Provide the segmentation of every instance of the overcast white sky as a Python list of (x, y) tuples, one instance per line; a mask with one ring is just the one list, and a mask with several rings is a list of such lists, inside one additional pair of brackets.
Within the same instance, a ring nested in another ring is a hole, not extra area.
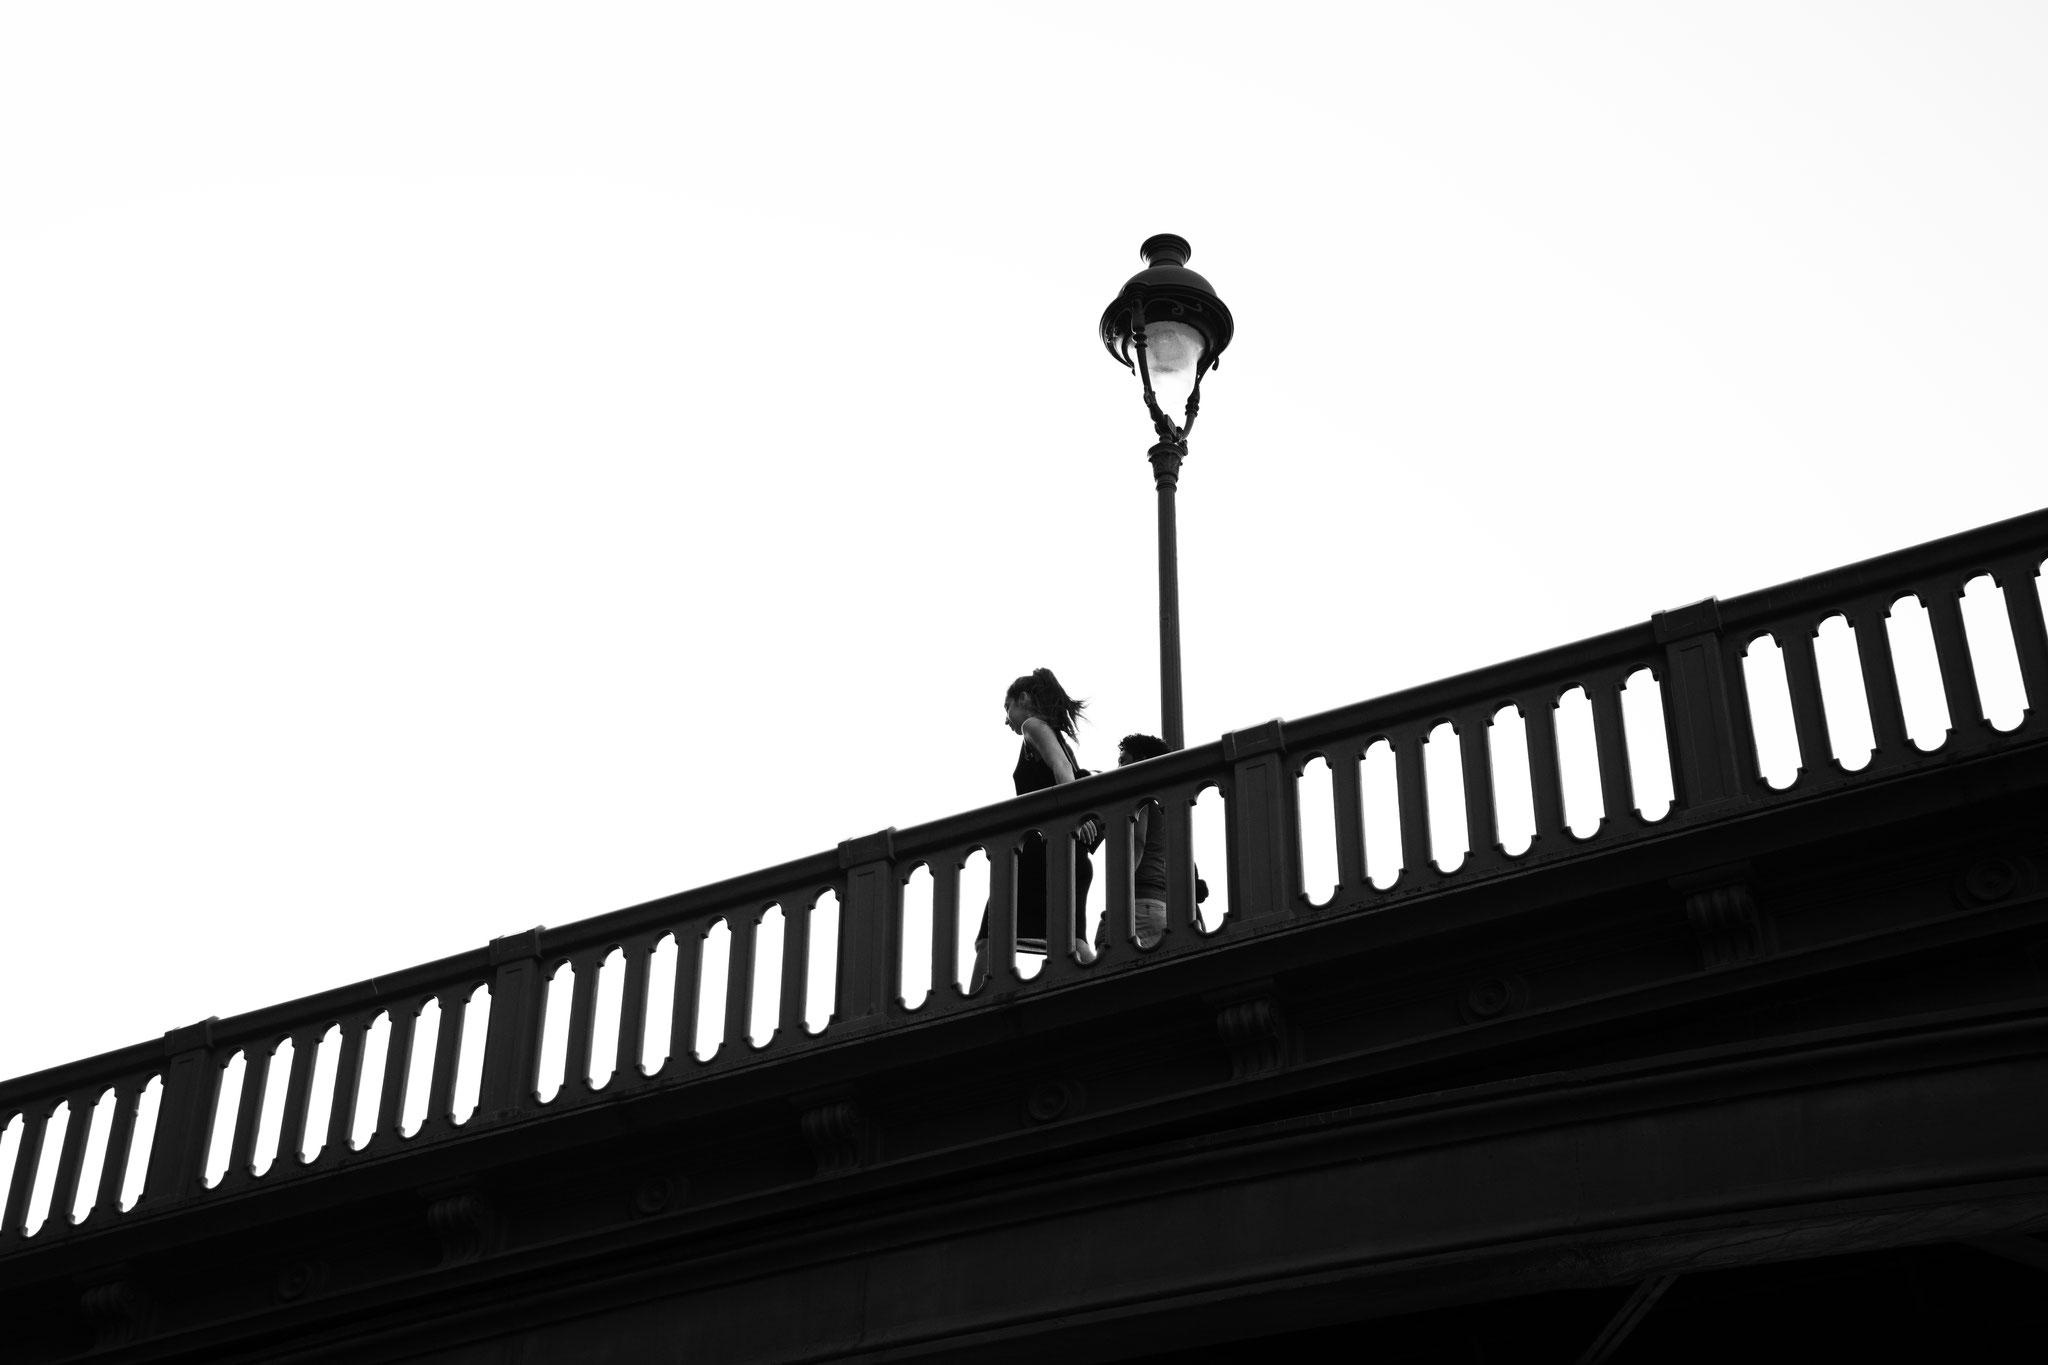
[(1148, 233), (1179, 231), (1238, 316), (1238, 339), (1210, 384), (1180, 498), (1190, 739), (1281, 715), (1301, 715), (2024, 511), (2048, 501), (2048, 9), (2033, 4), (853, 5), (0, 5), (0, 718), (0, 1076), (450, 953), (535, 923), (559, 924), (1007, 795), (1016, 742), (998, 716), (1004, 683), (1043, 663), (1094, 704), (1082, 761), (1108, 766), (1119, 734), (1157, 727), (1149, 430), (1133, 389), (1091, 334)]

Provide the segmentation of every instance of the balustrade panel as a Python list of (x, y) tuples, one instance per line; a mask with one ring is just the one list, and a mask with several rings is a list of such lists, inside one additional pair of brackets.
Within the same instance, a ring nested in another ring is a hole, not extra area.
[(961, 996), (961, 946), (962, 942), (961, 919), (965, 909), (962, 902), (961, 874), (967, 855), (934, 857), (928, 864), (932, 881), (932, 922), (930, 974), (932, 993), (928, 1004), (942, 1008), (951, 1006)]
[(1830, 745), (1826, 706), (1815, 651), (1816, 622), (1802, 622), (1780, 627), (1773, 634), (1780, 643), (1788, 699), (1800, 762), (1799, 777), (1810, 788), (1816, 780), (1843, 773)]
[(639, 1058), (640, 1076), (644, 1079), (660, 1076), (674, 1052), (676, 1035), (673, 1030), (674, 1002), (679, 989), (676, 936), (672, 932), (656, 935), (648, 952), (643, 1003), (643, 1036)]
[(454, 1125), (456, 1081), (465, 1037), (469, 1035), (469, 1012), (470, 996), (480, 983), (465, 983), (442, 992), (438, 997), (439, 1007), (434, 1052), (420, 1136), (440, 1136)]
[(1601, 832), (1609, 834), (1627, 834), (1641, 825), (1631, 773), (1630, 756), (1620, 694), (1627, 670), (1610, 668), (1588, 676), (1584, 684), (1590, 707), (1597, 778), (1604, 814)]
[[(806, 943), (807, 953), (804, 1028), (796, 1037), (807, 1037), (827, 1033), (839, 1012), (839, 966), (844, 918), (839, 890), (829, 887), (817, 892), (807, 916)], [(878, 966), (886, 971), (887, 952), (877, 958)]]
[[(1325, 756), (1330, 766), (1338, 885), (1338, 895), (1333, 904), (1339, 903), (1345, 895), (1357, 893), (1369, 887), (1362, 780), (1362, 751), (1354, 742), (1333, 747)], [(1468, 793), (1472, 790), (1468, 780)]]
[(776, 1037), (781, 1003), (781, 989), (789, 915), (779, 903), (766, 907), (754, 920), (751, 936), (754, 952), (749, 974), (747, 1039), (751, 1049), (757, 1051), (770, 1045)]
[[(785, 898), (779, 998), (780, 1017), (775, 1036), (786, 1046), (801, 1042), (808, 1034), (812, 934), (816, 912), (816, 895)], [(900, 951), (898, 961), (887, 964), (892, 974), (900, 972)], [(892, 991), (890, 998), (894, 1000), (901, 998)]]
[(660, 1074), (665, 1081), (673, 1082), (690, 1074), (697, 1047), (697, 1025), (702, 1009), (704, 967), (703, 963), (706, 925), (691, 921), (672, 930), (675, 947), (674, 987), (671, 1005), (669, 1054)]
[(1429, 816), (1428, 832), (1431, 865), (1438, 874), (1446, 875), (1464, 869), (1472, 842), (1467, 820), (1468, 799), (1465, 794), (1461, 740), (1450, 720), (1441, 720), (1424, 734), (1422, 746), (1423, 793)]
[[(1237, 872), (1230, 840), (1228, 798), (1223, 784), (1202, 785), (1186, 807), (1189, 856), (1186, 875), (1194, 936), (1164, 945), (1169, 951), (1215, 934), (1225, 928), (1238, 914)], [(1209, 892), (1205, 901), (1198, 893), (1204, 884)], [(1169, 839), (1175, 818), (1169, 810)], [(1174, 868), (1181, 866), (1176, 860), (1169, 869), (1170, 883)], [(1169, 923), (1174, 921), (1169, 897)]]
[(565, 1042), (563, 1082), (558, 1101), (574, 1104), (592, 1093), (590, 1072), (593, 1055), (593, 1041), (599, 972), (611, 946), (571, 954), (568, 962), (573, 975)]
[(293, 1049), (293, 1064), (287, 1082), (280, 1120), (274, 1167), (282, 1173), (294, 1172), (304, 1166), (303, 1148), (308, 1113), (318, 1066), (321, 1041), (327, 1027), (323, 1024), (295, 1030), (290, 1039)]
[(1845, 775), (1865, 771), (1877, 755), (1878, 744), (1865, 682), (1862, 643), (1846, 612), (1836, 611), (1822, 618), (1815, 630), (1815, 651), (1825, 705), (1830, 749), (1837, 768)]
[(1990, 572), (1977, 573), (1965, 583), (1960, 605), (1967, 648), (1980, 694), (1982, 722), (2000, 736), (2009, 734), (2022, 723), (2028, 705), (2018, 661), (2003, 590)]
[(85, 1159), (99, 1105), (98, 1100), (90, 1091), (75, 1092), (67, 1098), (69, 1114), (56, 1166), (45, 1228), (62, 1232), (78, 1222), (76, 1210), (80, 1181), (85, 1169)]
[(1995, 569), (1995, 580), (2003, 592), (2018, 667), (2026, 699), (2027, 712), (2020, 729), (2047, 724), (2040, 718), (2048, 709), (2048, 618), (2048, 608), (2044, 608), (2040, 570), (2042, 561), (2037, 553), (2000, 560)]
[(1886, 609), (1884, 635), (1893, 667), (1893, 675), (1913, 757), (1942, 749), (1953, 729), (1953, 719), (1943, 690), (1943, 672), (1932, 630), (1929, 605), (1939, 594), (1916, 588), (1895, 598)]
[(613, 1086), (635, 1084), (644, 1077), (643, 1059), (646, 1048), (650, 978), (655, 950), (655, 942), (643, 936), (629, 941), (622, 947), (624, 976), (612, 1076)]
[(760, 918), (768, 907), (756, 907), (748, 911), (735, 913), (727, 919), (730, 933), (724, 1021), (721, 1045), (715, 1060), (726, 1062), (743, 1057), (748, 1050), (753, 998), (754, 967)]
[(95, 1198), (89, 1215), (105, 1223), (123, 1210), (123, 1195), (135, 1142), (143, 1092), (148, 1082), (148, 1077), (136, 1077), (123, 1082), (112, 1089), (114, 1098), (104, 1154), (101, 1162)]
[(931, 997), (940, 978), (935, 973), (932, 941), (935, 930), (934, 878), (926, 861), (913, 859), (901, 873), (902, 886), (897, 898), (898, 928), (895, 1005), (908, 1013), (918, 1011)]
[(1072, 979), (1083, 970), (1075, 957), (1074, 942), (1086, 929), (1078, 897), (1079, 866), (1082, 855), (1068, 817), (1047, 822), (1044, 834), (1046, 934), (1044, 964), (1035, 981), (1040, 988)]
[(1491, 786), (1494, 796), (1495, 840), (1505, 858), (1518, 860), (1531, 850), (1535, 836), (1535, 814), (1527, 728), (1521, 708), (1512, 702), (1492, 707), (1485, 724)]
[(1411, 890), (1426, 883), (1435, 869), (1431, 860), (1428, 786), (1422, 731), (1414, 727), (1405, 727), (1388, 737), (1394, 756), (1401, 840), (1403, 888)]
[(728, 1000), (733, 988), (732, 970), (734, 929), (729, 915), (719, 917), (701, 930), (699, 998), (691, 1035), (694, 1041), (693, 1053), (700, 1066), (712, 1060), (731, 1040), (726, 1032)]
[(1099, 961), (1106, 965), (1125, 959), (1134, 952), (1134, 875), (1142, 849), (1138, 842), (1138, 814), (1119, 805), (1104, 813), (1105, 831), (1100, 850), (1104, 870), (1102, 879), (1103, 911), (1095, 941)]
[(623, 945), (614, 943), (597, 950), (593, 972), (592, 1009), (588, 1045), (588, 1061), (583, 1072), (591, 1092), (608, 1090), (617, 1076), (618, 1041), (624, 1027), (623, 995), (626, 964)]
[(375, 1020), (376, 1015), (362, 1014), (342, 1020), (339, 1055), (337, 1061), (333, 1103), (329, 1113), (327, 1136), (321, 1150), (321, 1159), (330, 1162), (337, 1161), (352, 1147), (361, 1108), (366, 1038)]
[(1391, 739), (1382, 734), (1372, 737), (1362, 751), (1361, 768), (1362, 833), (1370, 885), (1380, 891), (1393, 890), (1406, 870), (1404, 852), (1406, 837), (1402, 814), (1398, 765)]
[(1451, 722), (1458, 736), (1464, 804), (1464, 818), (1468, 839), (1466, 870), (1476, 874), (1501, 867), (1503, 856), (1493, 770), (1490, 715), (1487, 707), (1464, 707), (1459, 710)]
[(219, 1185), (233, 1188), (254, 1177), (256, 1172), (257, 1143), (265, 1100), (272, 1092), (272, 1074), (275, 1047), (280, 1040), (270, 1039), (261, 1045), (247, 1047), (239, 1054), (243, 1060), (237, 1105), (233, 1113), (233, 1126), (227, 1166)]
[(1298, 809), (1299, 873), (1303, 904), (1317, 910), (1334, 905), (1343, 889), (1336, 849), (1338, 835), (1333, 769), (1326, 755), (1317, 751), (1292, 768)]
[(1531, 853), (1544, 852), (1559, 846), (1565, 838), (1567, 830), (1556, 721), (1556, 696), (1546, 692), (1532, 699), (1518, 699), (1517, 706), (1523, 716), (1530, 773), (1530, 789), (1534, 820)]
[(404, 1110), (406, 1094), (415, 1058), (416, 1025), (424, 1002), (394, 1003), (388, 1013), (389, 1032), (382, 1078), (382, 1092), (379, 1100), (374, 1142), (386, 1142), (404, 1137)]
[[(43, 1237), (55, 1207), (54, 1195), (62, 1150), (76, 1125), (71, 1101), (66, 1097), (44, 1107), (38, 1127), (34, 1161), (24, 1163), (19, 1173), (19, 1180), (27, 1196), (19, 1229), (24, 1237)], [(29, 1144), (24, 1141), (25, 1158)]]
[(1948, 717), (1948, 743), (1960, 749), (1980, 749), (1988, 737), (1981, 695), (1962, 616), (1961, 584), (1950, 579), (1923, 585), (1919, 594), (1926, 610), (1939, 672), (1939, 682)]
[(982, 936), (977, 941), (976, 959), (985, 982), (970, 983), (974, 993), (980, 995), (984, 985), (998, 991), (1009, 991), (1021, 977), (1016, 966), (1016, 867), (1023, 836), (1013, 834), (990, 839), (983, 847), (988, 863), (988, 905)]
[(0, 1173), (5, 1182), (4, 1204), (0, 1204), (0, 1239), (24, 1236), (36, 1173), (39, 1168), (47, 1120), (51, 1110), (24, 1108), (10, 1119), (7, 1128), (13, 1137), (11, 1154), (0, 1148), (0, 1154), (12, 1155), (12, 1159)]
[(1889, 603), (1882, 598), (1864, 598), (1851, 605), (1849, 619), (1854, 632), (1873, 738), (1872, 767), (1891, 766), (1910, 758), (1909, 740), (1888, 629)]

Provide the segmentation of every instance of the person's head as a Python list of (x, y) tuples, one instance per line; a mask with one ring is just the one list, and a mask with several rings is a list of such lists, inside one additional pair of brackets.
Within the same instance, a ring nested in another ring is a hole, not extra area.
[(1070, 698), (1049, 669), (1039, 668), (1028, 675), (1015, 679), (1006, 691), (1004, 706), (1006, 724), (1020, 733), (1023, 722), (1032, 716), (1042, 719), (1055, 731), (1075, 738), (1075, 724), (1085, 708), (1085, 702)]
[(1119, 767), (1170, 753), (1169, 748), (1163, 740), (1148, 734), (1134, 733), (1125, 736), (1119, 743)]

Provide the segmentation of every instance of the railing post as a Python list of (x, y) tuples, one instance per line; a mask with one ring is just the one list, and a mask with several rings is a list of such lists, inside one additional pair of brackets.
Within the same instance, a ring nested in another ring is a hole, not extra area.
[(1232, 765), (1232, 786), (1228, 805), (1231, 833), (1230, 876), (1233, 915), (1251, 920), (1292, 913), (1301, 880), (1299, 848), (1295, 837), (1297, 794), (1285, 761), (1283, 723), (1277, 718), (1258, 726), (1225, 734), (1222, 739), (1225, 760)]
[(493, 940), (488, 947), (491, 970), (491, 1005), (481, 1076), (477, 1119), (507, 1119), (533, 1106), (546, 983), (540, 973), (540, 926)]
[[(899, 890), (892, 866), (894, 826), (871, 835), (842, 842), (839, 847), (840, 867), (845, 871), (846, 889), (839, 924), (838, 985), (834, 1019), (858, 1029), (880, 1022), (894, 988)], [(991, 875), (998, 875), (997, 860), (990, 858)]]
[(1664, 647), (1666, 664), (1663, 695), (1679, 804), (1688, 810), (1741, 799), (1745, 793), (1720, 634), (1719, 600), (1710, 598), (1687, 606), (1654, 614), (1652, 621), (1656, 642)]
[(166, 1063), (143, 1198), (158, 1205), (190, 1198), (199, 1187), (221, 1075), (212, 1054), (212, 1029), (219, 1019), (210, 1017), (200, 1023), (168, 1032), (165, 1038)]

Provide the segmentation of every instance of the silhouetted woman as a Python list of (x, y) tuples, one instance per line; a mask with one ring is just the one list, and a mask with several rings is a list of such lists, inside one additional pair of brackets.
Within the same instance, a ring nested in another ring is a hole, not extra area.
[[(1024, 739), (1013, 775), (1015, 793), (1022, 795), (1075, 781), (1080, 771), (1069, 742), (1086, 703), (1069, 697), (1050, 670), (1041, 668), (1012, 682), (1004, 697), (1004, 722)], [(1032, 835), (1018, 849), (1015, 919), (1018, 949), (1043, 953), (1048, 945), (1046, 843), (1041, 836)], [(1081, 960), (1090, 961), (1095, 956), (1085, 936), (1086, 902), (1092, 882), (1092, 862), (1083, 848), (1076, 848), (1074, 918), (1064, 937)], [(974, 983), (977, 987), (985, 969), (987, 917), (978, 940)], [(1100, 836), (1092, 820), (1080, 830), (1086, 848), (1092, 848)]]

